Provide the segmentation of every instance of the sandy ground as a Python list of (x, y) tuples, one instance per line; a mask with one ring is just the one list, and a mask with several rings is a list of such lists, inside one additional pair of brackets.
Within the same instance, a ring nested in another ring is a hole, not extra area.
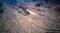
[[(30, 14), (26, 16), (27, 15), (23, 15), (24, 12), (22, 10), (22, 13), (18, 13), (19, 11), (10, 7), (6, 6), (8, 7), (3, 7), (5, 8), (3, 14), (1, 14), (0, 18), (1, 16), (0, 21), (0, 33), (60, 33), (60, 16), (59, 18), (60, 14), (59, 16), (58, 13), (53, 10), (53, 7), (50, 9), (44, 7), (40, 7), (40, 9), (39, 7), (40, 11), (38, 11), (35, 9), (33, 9), (29, 7), (29, 10), (27, 7), (27, 10)], [(44, 11), (44, 12), (43, 13), (43, 11)]]

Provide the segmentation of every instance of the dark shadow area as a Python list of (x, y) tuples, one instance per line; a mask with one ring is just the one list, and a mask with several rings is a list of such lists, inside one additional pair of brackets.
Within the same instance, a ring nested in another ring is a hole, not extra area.
[(2, 8), (3, 4), (0, 4), (0, 13), (3, 13), (3, 9)]
[(56, 7), (54, 10), (59, 13), (60, 16), (60, 7)]

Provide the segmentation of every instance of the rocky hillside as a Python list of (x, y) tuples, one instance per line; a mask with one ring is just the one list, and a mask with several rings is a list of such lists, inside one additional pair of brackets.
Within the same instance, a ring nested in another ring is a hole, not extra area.
[[(3, 4), (3, 6), (1, 8), (3, 11), (0, 10), (0, 33), (60, 33), (60, 5), (55, 5), (55, 6), (54, 5), (48, 5), (48, 4), (46, 4), (42, 6), (39, 6), (39, 7), (34, 6), (35, 4), (32, 3), (32, 4), (29, 4), (29, 5), (27, 4), (26, 5), (28, 5), (27, 7), (22, 7), (22, 6), (19, 6), (19, 7), (15, 6), (13, 7), (13, 6), (12, 7), (9, 5), (8, 4)], [(46, 7), (47, 5), (48, 7)], [(33, 4), (33, 5), (32, 5)]]

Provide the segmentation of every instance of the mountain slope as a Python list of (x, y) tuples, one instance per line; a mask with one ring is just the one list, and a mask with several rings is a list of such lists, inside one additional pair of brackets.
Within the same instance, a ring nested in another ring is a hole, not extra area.
[[(42, 7), (28, 6), (26, 10), (17, 7), (16, 8), (13, 8), (9, 6), (7, 4), (4, 4), (3, 9), (4, 9), (4, 12), (2, 14), (0, 14), (0, 33), (60, 33), (60, 14), (57, 11), (54, 10), (55, 9), (55, 7), (58, 7), (58, 6), (55, 6), (50, 8), (46, 8), (41, 6)], [(28, 14), (28, 11), (30, 14)], [(27, 13), (28, 15), (26, 15)], [(20, 12), (20, 11), (22, 11)], [(59, 5), (60, 6), (60, 5)]]

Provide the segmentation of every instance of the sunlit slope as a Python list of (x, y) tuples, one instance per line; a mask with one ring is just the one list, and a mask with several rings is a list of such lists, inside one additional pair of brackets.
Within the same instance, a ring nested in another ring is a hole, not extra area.
[[(24, 11), (21, 12), (23, 13), (19, 13), (20, 10), (14, 9), (8, 6), (5, 6), (7, 7), (3, 7), (5, 8), (3, 14), (1, 15), (0, 22), (0, 33), (40, 33), (53, 32), (59, 33), (60, 31), (60, 25), (59, 27), (60, 23), (60, 18), (59, 17), (60, 15), (57, 15), (59, 14), (52, 9), (53, 7), (50, 9), (44, 7), (40, 7), (39, 10), (35, 10), (37, 9), (34, 7), (28, 7), (26, 10), (31, 14), (27, 15), (23, 15)], [(35, 9), (34, 10), (34, 8), (35, 8)]]

